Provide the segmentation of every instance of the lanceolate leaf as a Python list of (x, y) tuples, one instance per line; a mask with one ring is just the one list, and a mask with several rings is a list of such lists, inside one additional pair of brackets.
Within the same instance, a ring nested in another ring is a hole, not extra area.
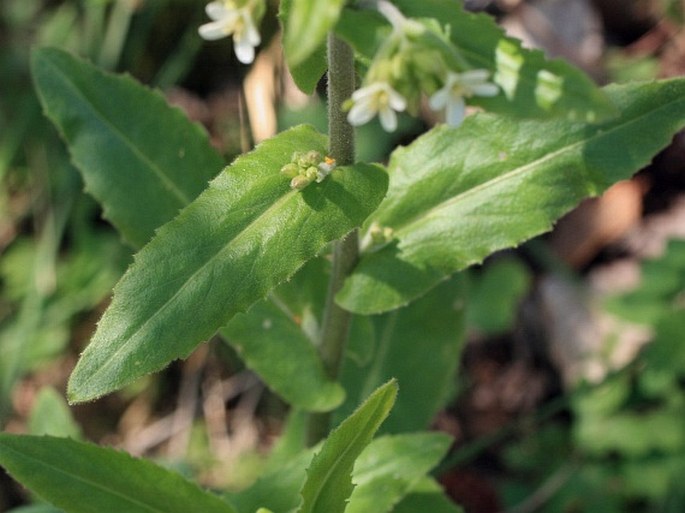
[(322, 363), (314, 346), (293, 318), (278, 307), (278, 299), (274, 297), (270, 300), (263, 300), (254, 305), (247, 314), (237, 314), (221, 332), (237, 351), (247, 366), (263, 377), (269, 385), (291, 405), (310, 411), (329, 411), (341, 403), (345, 395), (344, 389), (337, 383), (328, 378)]
[[(526, 117), (547, 117), (560, 114), (571, 118), (595, 121), (612, 116), (617, 113), (600, 89), (580, 70), (561, 60), (547, 60), (541, 51), (523, 48), (520, 41), (506, 36), (490, 15), (467, 12), (459, 0), (393, 0), (394, 4), (408, 17), (421, 18), (433, 18), (448, 28), (451, 41), (456, 46), (464, 60), (473, 68), (483, 68), (491, 71), (495, 82), (500, 86), (503, 93), (493, 98), (472, 98), (472, 103), (484, 106), (488, 110)], [(387, 23), (373, 13), (354, 11), (347, 8), (335, 30), (366, 59), (373, 58), (379, 39), (369, 37), (370, 33), (386, 30)]]
[(354, 482), (356, 486), (351, 496), (345, 513), (366, 513), (372, 511), (376, 513), (383, 513), (394, 511), (393, 507), (436, 465), (441, 461), (451, 444), (451, 437), (441, 433), (413, 433), (379, 438), (370, 444), (359, 457), (354, 467)]
[(599, 194), (612, 184), (628, 177), (645, 165), (685, 124), (685, 78), (665, 81), (608, 87), (605, 92), (621, 112), (620, 117), (600, 125), (563, 120), (522, 122), (487, 114), (472, 116), (459, 130), (441, 126), (429, 132), (409, 146), (395, 151), (390, 163), (391, 182), (387, 196), (372, 220), (394, 229), (394, 240), (386, 246), (364, 257), (337, 297), (341, 305), (355, 312), (372, 313), (393, 309), (419, 296), (446, 276), (477, 262), (496, 250), (514, 246), (551, 228), (552, 223), (586, 197)]
[(177, 109), (171, 108), (161, 95), (142, 86), (129, 77), (104, 73), (86, 62), (58, 49), (43, 48), (33, 52), (32, 71), (37, 90), (46, 114), (57, 127), (66, 141), (74, 163), (82, 173), (87, 189), (103, 206), (105, 215), (133, 247), (140, 247), (149, 240), (157, 228), (172, 218), (201, 192), (224, 165), (222, 158), (210, 145), (206, 133), (198, 126), (192, 123)]
[[(356, 460), (351, 474), (355, 487), (345, 513), (362, 512), (383, 513), (409, 493), (424, 487), (425, 474), (438, 464), (450, 447), (451, 441), (449, 436), (439, 433), (430, 432), (381, 437), (375, 439), (369, 443)], [(223, 496), (242, 513), (254, 513), (261, 506), (275, 513), (286, 513), (294, 511), (300, 501), (298, 493), (307, 477), (306, 468), (312, 459), (313, 452), (322, 449), (318, 447), (303, 450), (291, 456), (272, 471), (265, 474), (246, 490)], [(390, 488), (392, 493), (383, 495)]]
[(341, 513), (345, 510), (348, 499), (353, 490), (352, 472), (355, 461), (362, 451), (370, 442), (374, 434), (391, 409), (397, 394), (397, 383), (392, 380), (376, 390), (357, 410), (329, 435), (320, 451), (313, 459), (307, 471), (307, 479), (302, 489), (303, 502), (297, 513)]
[(455, 372), (459, 361), (464, 339), (464, 288), (460, 280), (452, 279), (441, 284), (417, 301), (400, 310), (373, 318), (376, 329), (376, 339), (372, 357), (364, 362), (359, 362), (348, 354), (343, 366), (340, 379), (347, 393), (346, 402), (335, 412), (338, 418), (348, 415), (356, 405), (375, 388), (392, 377), (397, 378), (400, 393), (391, 414), (380, 430), (386, 433), (401, 433), (427, 429), (440, 409), (444, 407), (453, 386)]
[[(87, 185), (104, 206), (106, 214), (134, 247), (139, 248), (152, 236), (154, 229), (169, 221), (205, 188), (209, 179), (217, 174), (223, 165), (221, 157), (210, 145), (204, 132), (167, 104), (160, 95), (145, 88), (129, 78), (103, 73), (87, 63), (58, 50), (44, 49), (37, 52), (34, 58), (35, 78), (47, 113), (65, 135), (74, 159), (81, 170)], [(249, 341), (230, 331), (234, 345), (241, 345), (241, 353), (251, 368), (259, 373), (266, 383), (292, 404), (308, 410), (334, 408), (342, 399), (343, 391), (325, 375), (320, 361), (312, 345), (297, 327), (277, 312), (271, 312), (274, 328), (266, 331), (261, 328), (265, 319), (255, 311), (243, 316), (235, 325), (246, 329), (249, 322), (260, 328), (250, 334)], [(279, 318), (287, 326), (288, 340), (283, 340), (278, 332)], [(298, 369), (294, 380), (293, 374), (283, 375), (296, 362)], [(274, 349), (281, 349), (285, 358), (277, 358)], [(168, 185), (173, 182), (178, 190), (176, 196)], [(255, 337), (255, 333), (267, 333), (271, 338)], [(255, 353), (268, 354), (267, 358), (256, 359)], [(111, 109), (112, 103), (117, 103), (124, 108)], [(153, 119), (159, 126), (149, 129)], [(160, 208), (163, 203), (171, 208)]]
[(70, 513), (186, 513), (190, 511), (200, 511), (208, 513), (234, 513), (234, 509), (219, 498), (199, 488), (179, 475), (145, 460), (136, 459), (125, 453), (63, 438), (27, 436), (0, 434), (0, 463), (13, 477), (47, 501)]
[(159, 229), (154, 239), (136, 255), (135, 261), (116, 287), (112, 303), (104, 315), (93, 338), (74, 371), (69, 384), (69, 396), (72, 401), (85, 401), (112, 391), (140, 376), (160, 369), (174, 359), (187, 356), (199, 343), (211, 336), (237, 313), (244, 310), (290, 276), (308, 259), (314, 256), (330, 241), (338, 238), (363, 222), (379, 203), (387, 187), (387, 176), (380, 167), (362, 164), (338, 168), (321, 183), (313, 183), (301, 191), (291, 190), (288, 178), (280, 174), (281, 167), (290, 161), (293, 152), (314, 150), (325, 153), (325, 138), (310, 128), (302, 126), (287, 131), (257, 147), (254, 151), (239, 158), (213, 181), (208, 189), (171, 222)]
[(329, 377), (315, 348), (320, 332), (319, 322), (326, 296), (330, 264), (323, 256), (309, 261), (289, 280), (270, 293), (268, 298), (253, 305), (246, 314), (237, 314), (220, 332), (225, 340), (236, 350), (247, 367), (256, 372), (271, 389), (283, 398), (292, 406), (308, 411), (328, 411), (338, 406), (344, 398), (344, 389)]

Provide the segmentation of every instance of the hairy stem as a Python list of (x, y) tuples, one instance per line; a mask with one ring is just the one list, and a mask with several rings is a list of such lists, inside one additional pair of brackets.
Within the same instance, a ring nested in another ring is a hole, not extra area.
[[(337, 165), (346, 165), (354, 162), (354, 133), (342, 109), (343, 102), (351, 96), (355, 86), (354, 60), (352, 50), (347, 44), (330, 34), (328, 40), (328, 89), (329, 153), (336, 161)], [(334, 297), (341, 288), (345, 278), (351, 272), (358, 258), (358, 235), (356, 230), (334, 243), (334, 247), (332, 271), (326, 301), (320, 343), (320, 352), (325, 369), (331, 378), (337, 378), (341, 364), (348, 335), (351, 316), (349, 312), (339, 307), (334, 301)], [(313, 445), (326, 436), (330, 428), (331, 413), (311, 414), (308, 429), (308, 444)]]

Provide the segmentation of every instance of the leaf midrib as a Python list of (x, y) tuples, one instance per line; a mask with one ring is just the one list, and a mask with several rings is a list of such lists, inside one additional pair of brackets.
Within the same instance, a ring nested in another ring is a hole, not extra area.
[(395, 228), (396, 234), (401, 238), (402, 234), (410, 232), (419, 224), (438, 214), (442, 210), (448, 209), (455, 204), (473, 195), (480, 193), (485, 190), (496, 187), (504, 182), (514, 179), (530, 170), (562, 155), (567, 152), (571, 152), (598, 137), (603, 137), (627, 127), (655, 114), (664, 109), (668, 108), (672, 105), (684, 101), (680, 99), (676, 99), (661, 106), (608, 129), (603, 129), (600, 125), (594, 134), (546, 155), (529, 163), (514, 169), (438, 203), (429, 209), (414, 216)]
[(105, 116), (103, 112), (96, 108), (94, 103), (90, 102), (88, 97), (78, 88), (74, 82), (70, 80), (68, 75), (62, 72), (60, 68), (49, 59), (45, 59), (50, 67), (57, 71), (56, 76), (60, 77), (67, 88), (71, 90), (78, 99), (83, 102), (101, 123), (110, 128), (111, 132), (130, 150), (133, 155), (143, 163), (144, 167), (151, 170), (153, 175), (161, 182), (164, 189), (169, 190), (176, 199), (184, 206), (190, 203), (191, 198), (184, 193), (159, 167), (134, 145), (132, 141), (126, 137), (126, 134), (122, 131)]
[[(371, 425), (375, 422), (377, 411), (386, 401), (379, 401), (379, 404), (372, 410), (368, 420), (364, 424), (363, 429), (359, 429), (345, 449), (336, 459), (336, 463), (330, 467), (321, 481), (321, 486), (317, 487), (317, 491), (311, 501), (312, 507), (309, 508), (309, 511), (316, 511), (312, 508), (318, 503), (324, 488), (331, 479), (331, 476), (334, 472), (342, 463), (342, 462), (347, 456), (356, 446), (359, 439), (364, 436), (369, 425)], [(352, 482), (352, 475), (350, 472), (350, 484), (354, 485)]]
[(166, 301), (132, 333), (126, 336), (126, 341), (116, 349), (116, 350), (95, 372), (90, 375), (90, 378), (83, 382), (82, 387), (84, 387), (111, 366), (111, 362), (129, 346), (132, 342), (149, 324), (166, 310), (194, 279), (199, 274), (212, 264), (213, 261), (226, 251), (232, 245), (248, 233), (251, 227), (257, 224), (272, 211), (277, 209), (298, 192), (292, 190), (287, 192), (279, 199), (251, 221), (232, 238), (210, 257), (191, 275), (185, 281), (171, 297)]
[(45, 461), (28, 454), (18, 451), (10, 446), (5, 445), (5, 449), (24, 459), (30, 460), (34, 463), (33, 468), (39, 465), (44, 466), (58, 473), (102, 491), (108, 494), (121, 498), (129, 503), (143, 507), (143, 508), (153, 512), (164, 513), (169, 513), (164, 510), (151, 507), (146, 504), (133, 499), (115, 490), (107, 488), (96, 482), (86, 479), (80, 475), (72, 473)]

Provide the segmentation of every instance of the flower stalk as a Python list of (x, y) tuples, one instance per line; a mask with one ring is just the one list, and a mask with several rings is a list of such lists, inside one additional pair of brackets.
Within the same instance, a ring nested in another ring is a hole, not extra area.
[[(336, 305), (334, 298), (358, 260), (359, 251), (357, 229), (334, 243), (332, 269), (324, 312), (319, 349), (322, 360), (327, 373), (332, 379), (336, 379), (339, 373), (349, 332), (351, 313)], [(353, 127), (348, 123), (342, 105), (353, 94), (355, 87), (355, 73), (353, 52), (347, 44), (330, 33), (328, 39), (328, 111), (329, 133), (329, 154), (339, 166), (352, 164), (355, 158), (354, 135)], [(309, 445), (313, 445), (328, 435), (330, 429), (331, 413), (315, 413), (310, 416), (307, 436)]]

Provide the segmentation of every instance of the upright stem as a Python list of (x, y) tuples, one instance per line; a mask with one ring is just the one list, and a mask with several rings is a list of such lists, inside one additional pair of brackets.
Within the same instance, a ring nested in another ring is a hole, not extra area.
[[(355, 73), (353, 52), (347, 44), (337, 38), (332, 33), (328, 36), (328, 109), (329, 131), (329, 153), (339, 166), (354, 163), (354, 133), (342, 109), (343, 102), (351, 96), (355, 87)], [(332, 272), (329, 283), (321, 334), (320, 353), (325, 368), (330, 378), (337, 378), (342, 360), (349, 330), (351, 314), (337, 305), (333, 299), (356, 263), (359, 251), (357, 230), (356, 230), (334, 243)], [(308, 444), (313, 445), (326, 436), (330, 428), (330, 413), (311, 414), (308, 429)]]
[(354, 162), (355, 155), (353, 127), (347, 122), (345, 113), (342, 107), (344, 102), (350, 98), (355, 88), (355, 77), (354, 58), (352, 50), (345, 42), (330, 34), (328, 38), (328, 64), (329, 68), (327, 77), (328, 85), (328, 102), (329, 152), (339, 165), (348, 165)]

